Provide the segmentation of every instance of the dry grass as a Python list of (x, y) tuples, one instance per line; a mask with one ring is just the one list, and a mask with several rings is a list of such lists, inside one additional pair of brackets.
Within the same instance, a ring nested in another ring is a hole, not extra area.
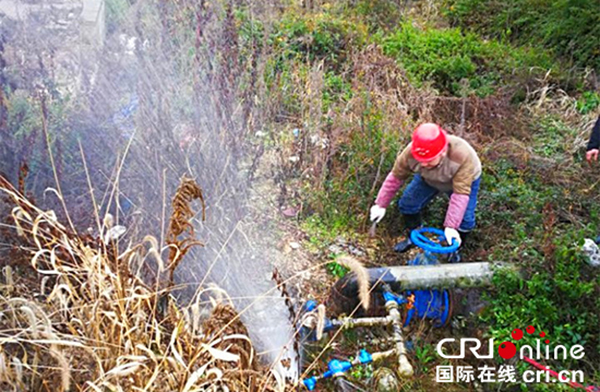
[[(245, 327), (236, 318), (236, 313), (228, 303), (214, 302), (210, 317), (204, 321), (198, 299), (185, 309), (179, 308), (169, 294), (169, 286), (158, 292), (148, 286), (139, 275), (140, 267), (150, 258), (161, 258), (161, 250), (152, 239), (118, 254), (116, 244), (98, 238), (77, 236), (58, 221), (52, 211), (43, 211), (30, 202), (4, 180), (0, 179), (3, 191), (12, 207), (13, 235), (20, 235), (21, 248), (30, 252), (30, 263), (39, 276), (27, 284), (15, 283), (13, 267), (4, 268), (0, 286), (0, 391), (270, 391), (277, 390), (276, 381), (260, 369)], [(189, 200), (201, 196), (201, 190), (187, 181), (180, 189), (192, 190), (179, 193), (180, 210), (179, 228), (185, 230), (184, 220), (190, 217)], [(184, 246), (194, 244), (192, 232)], [(176, 225), (177, 219), (171, 219), (172, 228)], [(171, 247), (179, 244), (171, 240)], [(158, 266), (167, 265), (159, 260)], [(174, 231), (172, 239), (179, 237)]]
[(370, 297), (369, 276), (367, 271), (360, 261), (353, 257), (349, 256), (341, 256), (336, 261), (340, 264), (346, 267), (352, 271), (355, 275), (358, 283), (360, 303), (364, 310), (368, 311), (370, 304)]

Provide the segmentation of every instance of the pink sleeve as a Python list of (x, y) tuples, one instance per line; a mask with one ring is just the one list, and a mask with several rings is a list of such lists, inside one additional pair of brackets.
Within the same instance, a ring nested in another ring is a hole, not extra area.
[(375, 203), (379, 206), (383, 208), (387, 208), (391, 202), (399, 188), (402, 186), (403, 181), (394, 176), (391, 171), (387, 176), (380, 189), (377, 197)]
[(450, 198), (450, 201), (446, 215), (444, 225), (444, 227), (448, 227), (458, 229), (464, 217), (468, 204), (470, 198), (469, 195), (453, 193)]

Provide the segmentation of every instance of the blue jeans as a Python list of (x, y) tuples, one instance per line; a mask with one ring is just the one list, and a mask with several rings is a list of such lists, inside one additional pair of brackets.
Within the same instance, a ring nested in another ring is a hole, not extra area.
[[(440, 192), (426, 183), (419, 174), (416, 174), (406, 188), (402, 196), (397, 203), (402, 214), (417, 214)], [(459, 228), (460, 232), (470, 232), (475, 226), (475, 211), (477, 203), (477, 198), (480, 185), (480, 177), (472, 183), (470, 196), (466, 211), (463, 219)], [(452, 191), (447, 194), (451, 195)]]

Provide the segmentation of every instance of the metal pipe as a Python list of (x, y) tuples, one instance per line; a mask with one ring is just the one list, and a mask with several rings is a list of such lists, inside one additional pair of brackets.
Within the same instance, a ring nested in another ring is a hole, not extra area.
[(302, 384), (310, 391), (314, 390), (318, 381), (329, 378), (339, 379), (343, 379), (345, 373), (355, 366), (378, 362), (379, 361), (387, 358), (397, 353), (397, 349), (393, 349), (383, 352), (376, 352), (370, 355), (366, 350), (362, 349), (354, 360), (350, 362), (336, 359), (329, 361), (328, 365), (328, 369), (325, 373), (302, 380)]
[(385, 305), (392, 323), (393, 335), (394, 338), (396, 351), (398, 355), (399, 370), (398, 371), (401, 376), (408, 377), (412, 376), (414, 372), (413, 368), (408, 359), (406, 354), (406, 350), (402, 333), (402, 327), (401, 318), (397, 302), (393, 301), (387, 301)]
[(385, 326), (391, 324), (392, 320), (388, 317), (377, 317), (355, 318), (343, 318), (336, 320), (331, 320), (331, 323), (333, 326), (345, 329), (350, 329), (360, 327)]
[[(514, 265), (506, 263), (474, 262), (472, 263), (440, 264), (432, 265), (397, 266), (367, 269), (369, 284), (373, 291), (380, 291), (383, 285), (388, 284), (394, 292), (401, 292), (407, 290), (418, 290), (477, 287), (489, 285), (496, 271), (502, 269), (518, 270)], [(334, 285), (327, 306), (336, 314), (346, 313), (353, 310), (358, 304), (358, 282), (354, 274), (348, 274)]]

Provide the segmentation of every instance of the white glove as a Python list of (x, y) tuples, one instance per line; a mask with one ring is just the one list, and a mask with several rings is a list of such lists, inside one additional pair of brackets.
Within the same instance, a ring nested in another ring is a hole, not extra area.
[(385, 215), (386, 211), (386, 209), (381, 207), (376, 204), (371, 207), (370, 212), (370, 221), (376, 221), (377, 223), (381, 221)]
[(447, 243), (452, 246), (454, 238), (455, 239), (460, 247), (461, 244), (461, 238), (459, 232), (455, 229), (447, 227), (444, 231)]

